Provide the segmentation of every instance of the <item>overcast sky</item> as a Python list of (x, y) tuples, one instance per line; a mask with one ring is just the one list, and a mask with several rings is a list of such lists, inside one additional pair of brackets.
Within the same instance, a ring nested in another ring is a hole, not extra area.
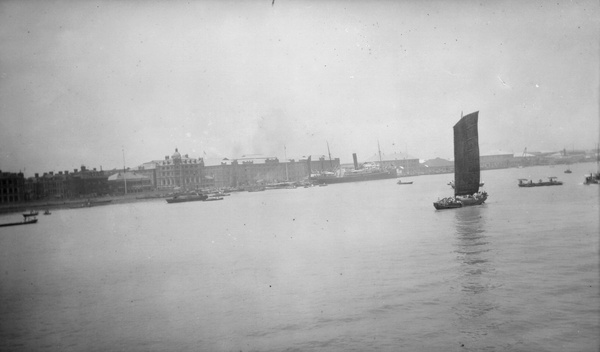
[(521, 153), (526, 146), (530, 151), (566, 149), (593, 149), (599, 138), (599, 1), (312, 1), (268, 0), (264, 1), (1, 1), (0, 8), (0, 170), (15, 172), (23, 169), (28, 177), (35, 172), (71, 170), (83, 164), (90, 168), (123, 167), (123, 150), (127, 167), (171, 155), (175, 148), (191, 157), (234, 158), (248, 153), (293, 158), (327, 153), (327, 141), (333, 156), (350, 163), (355, 152), (361, 161), (377, 153), (378, 140), (383, 153), (406, 152), (421, 159), (453, 157), (452, 127), (463, 114), (478, 111), (481, 154), (503, 151)]

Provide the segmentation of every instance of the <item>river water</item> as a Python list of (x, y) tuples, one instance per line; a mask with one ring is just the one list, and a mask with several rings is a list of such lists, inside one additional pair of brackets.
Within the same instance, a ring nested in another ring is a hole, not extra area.
[[(169, 204), (162, 200), (79, 209), (55, 210), (51, 216), (40, 216), (38, 224), (0, 229), (0, 351), (472, 351), (598, 351), (600, 326), (599, 255), (599, 186), (582, 186), (583, 174), (595, 168), (595, 163), (572, 165), (573, 174), (564, 174), (562, 166), (484, 171), (481, 177), (490, 196), (485, 205), (437, 212), (431, 202), (453, 193), (447, 183), (453, 175), (432, 175), (411, 178), (413, 185), (396, 185), (396, 179), (295, 189), (233, 194), (222, 201)], [(564, 186), (517, 188), (517, 178), (542, 178), (558, 175)], [(1, 215), (0, 223), (13, 221), (19, 214)]]

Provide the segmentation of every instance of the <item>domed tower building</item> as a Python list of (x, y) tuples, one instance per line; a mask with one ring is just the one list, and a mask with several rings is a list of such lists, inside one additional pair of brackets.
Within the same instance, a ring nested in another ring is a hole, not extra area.
[(204, 160), (201, 158), (190, 158), (187, 154), (182, 157), (177, 148), (171, 157), (167, 156), (160, 162), (156, 166), (156, 172), (157, 188), (162, 189), (174, 189), (193, 190), (211, 186), (206, 183), (204, 172)]

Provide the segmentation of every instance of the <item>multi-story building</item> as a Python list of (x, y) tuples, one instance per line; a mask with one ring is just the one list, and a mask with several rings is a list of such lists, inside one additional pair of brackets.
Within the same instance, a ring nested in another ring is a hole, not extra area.
[(111, 175), (108, 178), (109, 189), (111, 194), (116, 194), (137, 193), (147, 191), (151, 191), (153, 187), (151, 180), (148, 176), (135, 172), (128, 171), (123, 173), (122, 171)]
[(159, 189), (173, 189), (177, 188), (192, 189), (197, 189), (210, 187), (210, 179), (205, 178), (204, 162), (202, 158), (190, 158), (187, 154), (182, 157), (176, 148), (175, 153), (170, 157), (165, 155), (165, 159), (156, 163), (156, 187)]
[[(220, 188), (225, 187), (239, 187), (287, 181), (300, 181), (308, 177), (309, 168), (307, 159), (299, 159), (301, 160), (290, 159), (281, 163), (277, 157), (266, 157), (255, 155), (251, 156), (243, 156), (237, 159), (230, 159), (226, 158), (220, 161), (221, 164), (205, 166), (206, 179), (212, 179), (214, 183), (214, 187)], [(311, 169), (314, 172), (334, 170), (340, 167), (339, 159), (325, 161), (325, 158), (311, 161)]]
[(31, 177), (25, 180), (25, 198), (28, 200), (51, 199), (66, 199), (76, 197), (92, 197), (105, 195), (109, 193), (108, 180), (107, 174), (103, 170), (98, 171), (94, 168), (93, 170), (88, 170), (83, 164), (80, 170), (74, 169), (72, 173), (68, 171), (50, 172), (45, 173), (41, 176), (36, 173), (35, 177)]
[[(311, 156), (310, 167), (311, 174), (312, 173), (333, 172), (339, 169), (341, 165), (340, 164), (340, 159), (338, 158), (331, 159), (327, 159), (322, 154), (321, 156), (315, 157)], [(306, 159), (298, 161), (305, 165), (304, 167), (306, 168)], [(308, 176), (307, 174), (302, 176)]]
[(13, 203), (23, 201), (25, 192), (24, 183), (24, 176), (22, 172), (17, 173), (3, 172), (0, 169), (0, 203)]
[(150, 179), (152, 187), (157, 189), (157, 177), (156, 173), (157, 165), (161, 163), (163, 161), (161, 160), (153, 160), (149, 162), (147, 162), (137, 167), (135, 171), (136, 174), (140, 174), (146, 176)]
[(454, 173), (454, 163), (455, 162), (440, 158), (436, 158), (425, 161), (421, 170), (423, 174), (435, 174)]
[(108, 176), (103, 170), (97, 171), (96, 168), (89, 170), (84, 166), (82, 164), (80, 172), (74, 168), (74, 172), (67, 177), (66, 181), (68, 185), (70, 195), (80, 197), (92, 197), (105, 195), (109, 193)]
[(367, 161), (376, 163), (381, 165), (379, 166), (385, 169), (389, 168), (393, 168), (397, 169), (399, 175), (415, 175), (419, 173), (420, 165), (419, 159), (407, 154), (403, 153), (394, 153), (390, 154), (385, 154), (381, 156), (381, 162), (379, 155), (375, 155), (369, 158)]
[(480, 156), (480, 169), (494, 169), (507, 168), (514, 164), (514, 156), (512, 153), (498, 152), (493, 154), (483, 155)]

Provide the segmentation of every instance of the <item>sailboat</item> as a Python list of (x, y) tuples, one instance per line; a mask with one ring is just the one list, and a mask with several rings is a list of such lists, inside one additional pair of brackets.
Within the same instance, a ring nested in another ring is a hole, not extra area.
[(478, 111), (464, 116), (454, 125), (454, 158), (455, 178), (454, 197), (447, 197), (432, 203), (436, 209), (450, 209), (483, 204), (487, 198), (487, 191), (479, 192), (480, 180), (480, 160), (478, 140)]

